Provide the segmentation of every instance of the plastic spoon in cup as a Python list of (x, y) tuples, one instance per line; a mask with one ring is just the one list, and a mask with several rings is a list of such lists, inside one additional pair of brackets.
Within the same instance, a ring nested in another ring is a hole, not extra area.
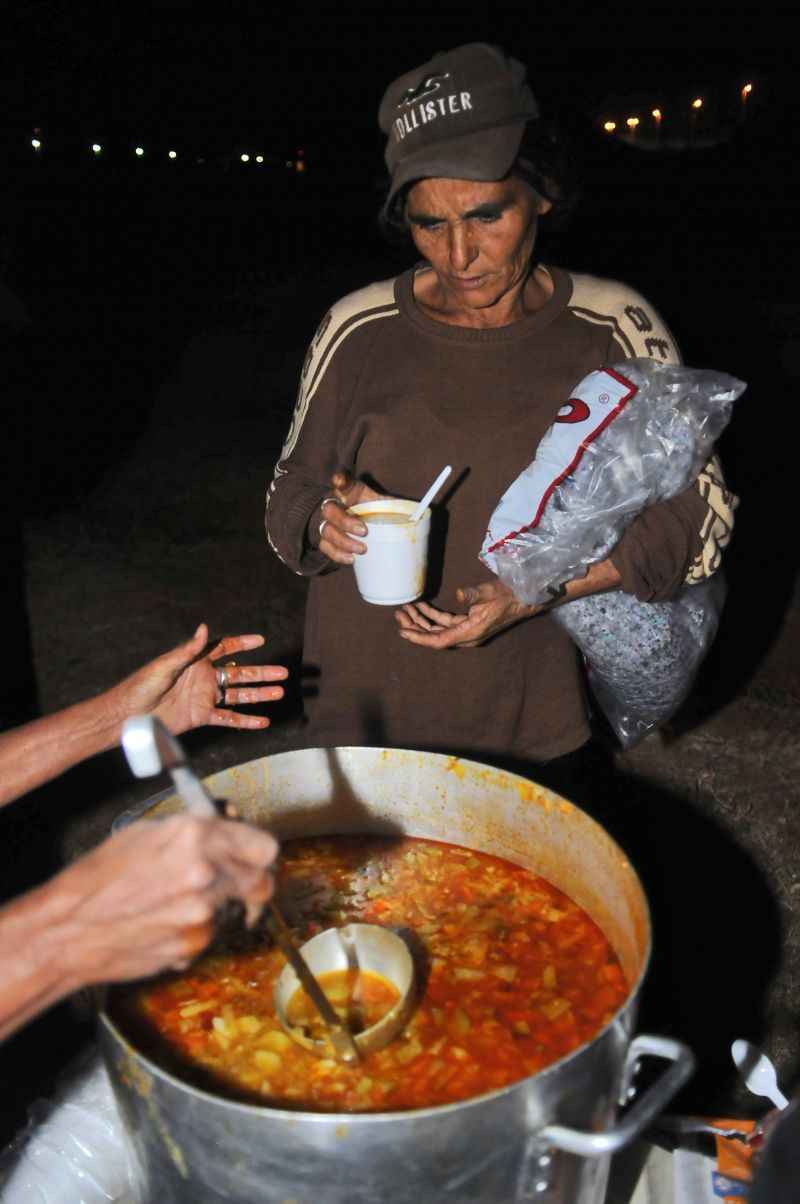
[(452, 466), (448, 465), (441, 471), (410, 515), (408, 521), (415, 524), (422, 516), (430, 503), (452, 471)]
[(733, 1059), (746, 1086), (753, 1094), (770, 1099), (776, 1108), (782, 1109), (788, 1106), (789, 1101), (779, 1089), (774, 1064), (759, 1048), (744, 1039), (737, 1039), (732, 1044), (731, 1051)]
[[(147, 777), (168, 771), (188, 810), (199, 816), (213, 817), (219, 814), (215, 801), (188, 763), (183, 747), (160, 720), (151, 715), (140, 715), (126, 719), (122, 729), (122, 746), (129, 766), (136, 777)], [(276, 941), (326, 1025), (331, 1043), (338, 1058), (347, 1063), (358, 1062), (360, 1055), (349, 1028), (341, 1020), (295, 945), (291, 934), (277, 906), (271, 899), (267, 905)]]

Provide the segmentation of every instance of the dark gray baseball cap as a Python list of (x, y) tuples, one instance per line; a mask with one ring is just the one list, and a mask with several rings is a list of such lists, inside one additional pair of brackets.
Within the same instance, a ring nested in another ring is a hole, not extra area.
[(383, 212), (388, 213), (399, 190), (407, 183), (427, 176), (487, 181), (503, 179), (515, 160), (526, 123), (539, 115), (539, 107), (526, 81), (526, 70), (523, 64), (487, 43), (472, 43), (438, 54), (420, 67), (404, 74), (387, 87), (379, 109), (379, 125), (387, 136), (385, 158), (391, 181)]

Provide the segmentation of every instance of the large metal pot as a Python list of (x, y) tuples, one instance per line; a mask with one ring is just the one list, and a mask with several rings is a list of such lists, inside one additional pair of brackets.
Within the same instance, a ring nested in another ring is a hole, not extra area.
[[(133, 1048), (106, 1012), (101, 1015), (101, 1044), (136, 1160), (140, 1204), (419, 1204), (512, 1204), (533, 1199), (571, 1204), (599, 1204), (604, 1199), (611, 1153), (628, 1143), (657, 1115), (693, 1070), (692, 1054), (677, 1042), (647, 1035), (631, 1039), (641, 984), (651, 952), (648, 906), (636, 873), (621, 850), (599, 825), (571, 803), (520, 777), (445, 755), (373, 748), (308, 749), (262, 758), (210, 777), (211, 792), (235, 802), (240, 814), (286, 838), (330, 833), (395, 832), (448, 841), (507, 858), (547, 878), (581, 905), (603, 929), (620, 959), (632, 988), (624, 1005), (593, 1041), (541, 1072), (504, 1089), (462, 1103), (395, 1114), (315, 1114), (232, 1102), (179, 1081)], [(617, 1107), (633, 1095), (632, 1081), (639, 1059), (647, 1054), (669, 1060), (668, 1070), (617, 1120)], [(136, 809), (160, 814), (181, 807), (174, 795), (163, 794)]]

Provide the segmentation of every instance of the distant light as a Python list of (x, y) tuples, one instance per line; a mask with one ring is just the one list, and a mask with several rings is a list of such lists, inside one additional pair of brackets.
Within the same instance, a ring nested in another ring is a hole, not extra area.
[(264, 157), (261, 155), (257, 155), (256, 158), (256, 162), (260, 164), (264, 162)]
[(651, 115), (656, 121), (660, 121), (662, 118), (662, 111), (658, 108), (654, 108), (651, 113)]
[(91, 148), (94, 154), (98, 155), (102, 152), (102, 148), (101, 144), (93, 143)]
[(692, 100), (692, 109), (699, 110), (703, 105), (703, 99), (698, 97)]
[(245, 163), (249, 162), (250, 158), (249, 154), (245, 153), (240, 156), (240, 158), (241, 162)]
[(294, 161), (292, 160), (286, 160), (286, 167), (290, 169), (294, 167)]
[(753, 85), (750, 83), (746, 83), (741, 90), (743, 96), (748, 96), (752, 91)]
[(176, 159), (177, 157), (177, 152), (171, 149), (168, 153), (168, 157), (172, 160)]
[(145, 152), (143, 148), (139, 146), (138, 145), (135, 149), (135, 154), (139, 157), (143, 156)]
[(608, 120), (603, 125), (604, 132), (611, 133), (616, 130), (616, 122)]
[(299, 159), (296, 163), (296, 171), (300, 173), (305, 172), (305, 164), (303, 160)]
[(31, 145), (33, 149), (37, 150), (41, 149), (42, 143), (38, 138), (33, 138), (31, 141)]
[(626, 119), (626, 124), (631, 130), (635, 130), (639, 123), (639, 117), (630, 117)]

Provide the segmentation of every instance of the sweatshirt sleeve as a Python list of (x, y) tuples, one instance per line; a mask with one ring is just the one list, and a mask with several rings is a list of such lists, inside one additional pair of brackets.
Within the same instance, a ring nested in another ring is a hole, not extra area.
[(352, 472), (354, 455), (353, 400), (356, 394), (361, 360), (365, 353), (372, 321), (397, 314), (393, 280), (384, 280), (363, 288), (337, 302), (323, 319), (311, 343), (303, 365), (298, 396), (290, 428), (267, 492), (265, 524), (269, 544), (282, 561), (298, 575), (312, 576), (337, 567), (317, 549), (321, 504), (331, 494), (331, 474), (344, 468)]
[[(722, 553), (731, 536), (736, 498), (726, 487), (718, 457), (714, 456), (705, 466), (694, 483), (681, 493), (647, 508), (629, 526), (609, 557), (621, 575), (621, 588), (642, 601), (663, 601), (675, 595), (684, 584), (697, 584), (713, 574), (719, 567)], [(578, 286), (578, 303), (593, 321), (607, 323), (610, 333), (606, 364), (612, 365), (631, 358), (649, 358), (668, 363), (681, 363), (681, 356), (674, 337), (650, 302), (623, 284), (583, 277)]]
[(315, 548), (321, 503), (330, 492), (330, 477), (337, 467), (338, 436), (344, 420), (345, 405), (335, 354), (321, 372), (325, 336), (330, 326), (332, 316), (328, 312), (308, 348), (302, 369), (298, 396), (290, 427), (266, 495), (265, 525), (269, 544), (283, 562), (298, 575), (316, 575), (328, 565), (328, 559)]

